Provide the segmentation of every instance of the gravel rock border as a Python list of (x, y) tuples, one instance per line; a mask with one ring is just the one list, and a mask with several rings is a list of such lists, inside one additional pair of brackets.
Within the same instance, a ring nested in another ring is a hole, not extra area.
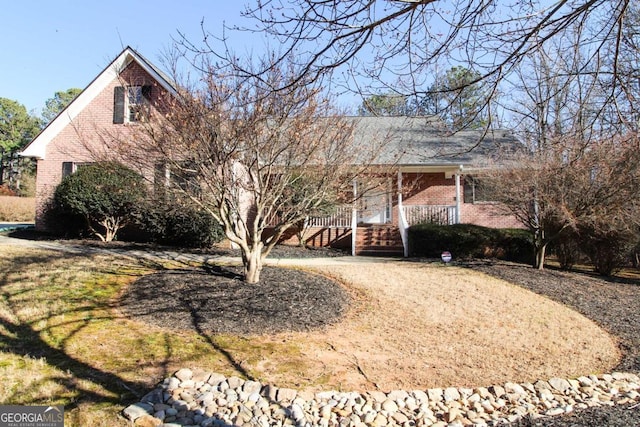
[(499, 386), (471, 388), (437, 388), (425, 390), (357, 393), (332, 391), (307, 393), (285, 388), (279, 388), (236, 377), (227, 378), (219, 374), (185, 368), (178, 371), (137, 403), (126, 408), (122, 413), (136, 425), (193, 426), (209, 427), (216, 426), (257, 426), (262, 427), (292, 425), (304, 427), (325, 426), (380, 427), (413, 426), (450, 427), (503, 425), (527, 417), (532, 420), (569, 413), (577, 409), (586, 409), (604, 405), (610, 406), (635, 404), (640, 398), (640, 378), (633, 374), (616, 373), (608, 375), (582, 377), (572, 380), (558, 378), (522, 384), (509, 383)]

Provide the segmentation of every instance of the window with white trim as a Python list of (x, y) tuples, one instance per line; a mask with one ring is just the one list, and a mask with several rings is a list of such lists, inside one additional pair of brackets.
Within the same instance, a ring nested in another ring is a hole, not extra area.
[(80, 168), (93, 164), (92, 162), (62, 162), (62, 178), (64, 178), (78, 171)]
[(492, 202), (488, 196), (486, 191), (483, 187), (481, 180), (472, 176), (468, 175), (464, 177), (463, 199), (465, 203)]
[(114, 88), (114, 103), (113, 124), (119, 124), (137, 122), (143, 120), (148, 116), (152, 86), (119, 86)]

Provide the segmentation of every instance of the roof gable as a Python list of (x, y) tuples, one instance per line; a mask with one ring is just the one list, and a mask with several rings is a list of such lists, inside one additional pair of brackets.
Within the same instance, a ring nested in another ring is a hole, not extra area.
[(126, 47), (75, 99), (48, 124), (25, 148), (19, 155), (26, 157), (44, 158), (48, 144), (86, 108), (91, 102), (98, 95), (127, 67), (134, 61), (167, 91), (173, 95), (177, 94), (175, 84), (161, 71), (154, 65), (130, 47)]

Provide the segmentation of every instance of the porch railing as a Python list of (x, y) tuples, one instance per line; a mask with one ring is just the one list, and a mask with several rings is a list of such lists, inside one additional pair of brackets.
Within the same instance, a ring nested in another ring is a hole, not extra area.
[[(310, 227), (333, 228), (351, 227), (352, 219), (352, 205), (344, 205), (342, 206), (338, 206), (331, 215), (309, 217), (306, 225)], [(279, 222), (280, 220), (277, 214), (271, 214), (265, 221), (266, 225), (273, 226)]]
[(338, 227), (351, 227), (352, 215), (352, 206), (350, 205), (338, 206), (335, 211), (332, 215), (311, 217), (309, 219), (309, 226), (314, 227), (321, 227), (325, 228)]
[(443, 225), (450, 225), (455, 224), (456, 218), (456, 206), (440, 205), (403, 205), (403, 209), (404, 215), (409, 226), (421, 223), (431, 223)]

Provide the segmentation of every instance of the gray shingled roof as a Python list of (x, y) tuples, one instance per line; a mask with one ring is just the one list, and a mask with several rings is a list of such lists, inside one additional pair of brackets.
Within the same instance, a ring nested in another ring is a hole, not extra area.
[(467, 167), (483, 167), (500, 160), (502, 153), (513, 152), (519, 144), (515, 137), (509, 131), (499, 130), (488, 131), (482, 130), (461, 131), (453, 134), (447, 130), (433, 117), (353, 117), (357, 122), (355, 133), (356, 142), (367, 144), (382, 142), (383, 146), (377, 158), (377, 163), (381, 165), (394, 164), (409, 166), (434, 166), (463, 165)]

